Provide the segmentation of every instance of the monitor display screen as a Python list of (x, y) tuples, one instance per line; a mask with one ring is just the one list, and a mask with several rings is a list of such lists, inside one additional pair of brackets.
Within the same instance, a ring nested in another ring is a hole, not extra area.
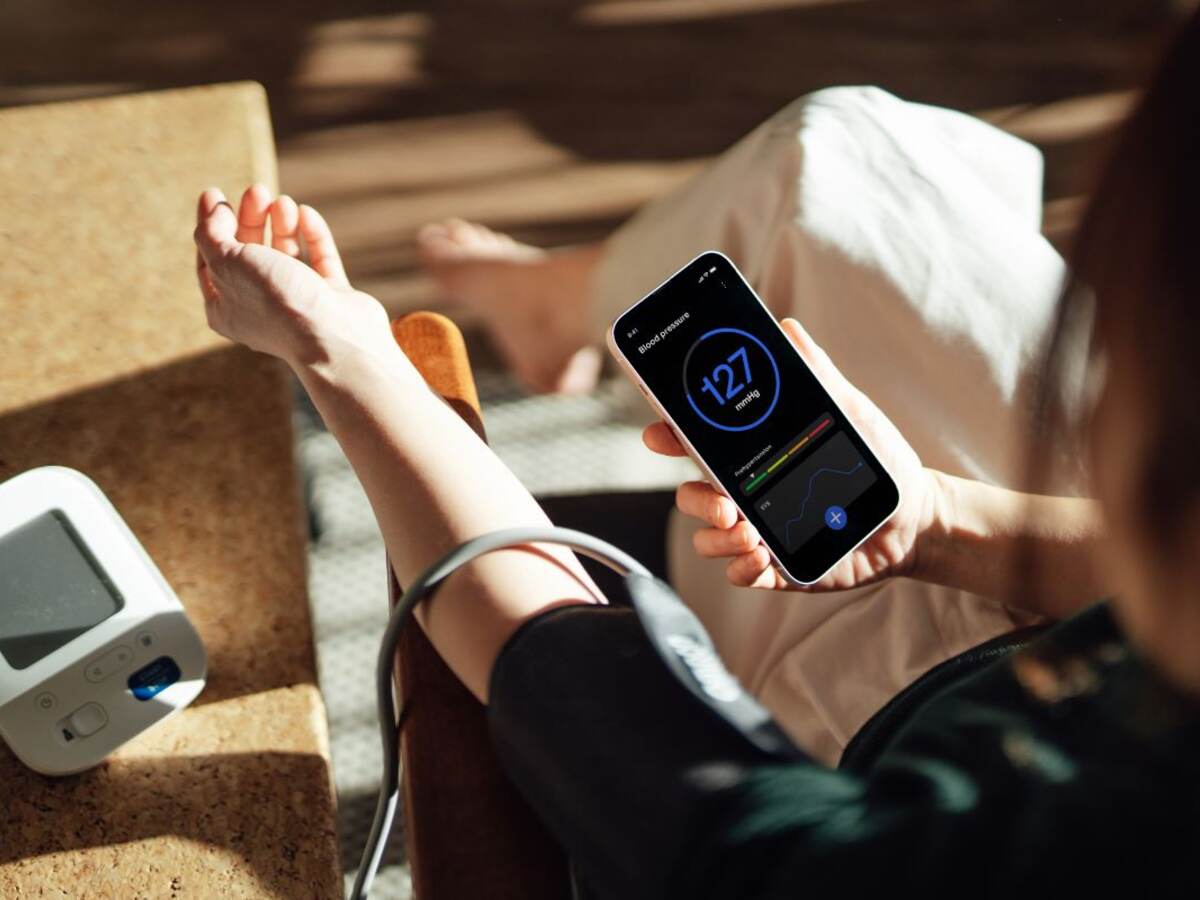
[(117, 613), (124, 605), (123, 597), (62, 510), (51, 510), (0, 536), (0, 654), (12, 669), (25, 669)]

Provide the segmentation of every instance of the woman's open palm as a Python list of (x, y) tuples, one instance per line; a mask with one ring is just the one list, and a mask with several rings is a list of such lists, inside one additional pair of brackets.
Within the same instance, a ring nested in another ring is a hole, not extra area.
[[(913, 571), (919, 538), (933, 524), (936, 487), (932, 476), (903, 436), (870, 399), (850, 383), (795, 319), (784, 319), (781, 326), (803, 358), (897, 482), (902, 497), (898, 510), (884, 525), (808, 590), (842, 590)], [(704, 557), (730, 558), (726, 575), (734, 585), (774, 589), (798, 589), (777, 571), (754, 526), (740, 516), (733, 502), (706, 482), (684, 482), (677, 491), (677, 505), (683, 513), (700, 519), (708, 526), (694, 533), (695, 550)], [(642, 439), (651, 450), (665, 455), (682, 456), (687, 453), (667, 424), (659, 422), (647, 427)]]
[[(285, 194), (273, 199), (266, 188), (258, 184), (245, 190), (236, 214), (219, 190), (209, 189), (200, 197), (195, 234), (198, 278), (210, 326), (221, 334), (258, 351), (269, 353), (294, 363), (320, 360), (331, 341), (347, 342), (362, 350), (394, 351), (386, 310), (372, 297), (351, 287), (331, 232), (323, 217), (310, 206), (299, 206)], [(268, 224), (270, 228), (270, 246), (266, 245)]]

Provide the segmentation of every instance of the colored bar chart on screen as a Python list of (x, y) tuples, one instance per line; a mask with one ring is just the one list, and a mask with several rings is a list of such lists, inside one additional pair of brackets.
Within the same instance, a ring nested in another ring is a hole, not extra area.
[(831, 414), (825, 413), (803, 431), (784, 445), (784, 449), (773, 456), (741, 482), (740, 489), (747, 496), (752, 495), (778, 473), (786, 463), (802, 450), (811, 445), (812, 441), (833, 425)]

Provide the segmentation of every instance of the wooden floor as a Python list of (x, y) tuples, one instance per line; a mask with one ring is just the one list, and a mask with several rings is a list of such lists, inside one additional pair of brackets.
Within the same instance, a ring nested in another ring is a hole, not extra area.
[(8, 0), (0, 6), (0, 106), (240, 79), (260, 80), (270, 93), (284, 189), (324, 210), (336, 229), (354, 281), (396, 309), (430, 301), (429, 287), (415, 270), (411, 239), (422, 222), (451, 215), (476, 218), (546, 246), (602, 237), (645, 201), (664, 193), (793, 97), (827, 85), (871, 83), (913, 99), (975, 112), (1036, 142), (1047, 155), (1048, 231), (1062, 235), (1076, 212), (1097, 146), (1118, 119), (1172, 20), (1168, 0), (733, 0), (461, 0), (407, 2), (302, 0), (284, 4), (215, 0), (147, 4), (133, 0)]

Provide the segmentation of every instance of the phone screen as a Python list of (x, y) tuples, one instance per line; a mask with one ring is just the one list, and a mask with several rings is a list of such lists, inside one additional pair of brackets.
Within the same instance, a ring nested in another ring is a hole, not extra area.
[(682, 434), (763, 538), (788, 577), (803, 584), (818, 580), (892, 514), (899, 501), (897, 486), (804, 362), (763, 304), (725, 256), (706, 252), (616, 320), (612, 336), (618, 351), (637, 373)]

